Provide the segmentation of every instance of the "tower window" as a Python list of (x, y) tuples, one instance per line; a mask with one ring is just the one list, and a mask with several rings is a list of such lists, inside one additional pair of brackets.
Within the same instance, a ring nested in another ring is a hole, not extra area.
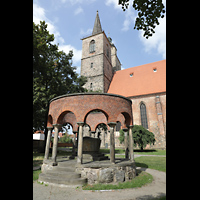
[(133, 77), (133, 73), (130, 73), (130, 77)]
[(91, 82), (90, 84), (90, 88), (92, 91), (93, 86)]
[(153, 72), (157, 72), (157, 68), (155, 68), (154, 67)]
[(141, 103), (140, 107), (141, 121), (141, 125), (146, 129), (148, 129), (147, 115), (146, 112), (146, 107), (144, 103)]
[(109, 57), (109, 51), (107, 47), (107, 57)]
[(93, 68), (93, 63), (91, 63), (91, 68)]
[(91, 53), (95, 52), (95, 41), (93, 40), (90, 42), (89, 51)]

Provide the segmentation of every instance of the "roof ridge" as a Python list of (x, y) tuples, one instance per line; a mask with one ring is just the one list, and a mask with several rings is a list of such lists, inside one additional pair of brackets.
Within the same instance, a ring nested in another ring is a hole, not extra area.
[(150, 63), (139, 65), (128, 68), (122, 70), (116, 71), (118, 72), (127, 70), (127, 71), (133, 68), (138, 67), (149, 65), (153, 65), (151, 64), (159, 62), (166, 60), (167, 59), (162, 59), (164, 60), (157, 61)]

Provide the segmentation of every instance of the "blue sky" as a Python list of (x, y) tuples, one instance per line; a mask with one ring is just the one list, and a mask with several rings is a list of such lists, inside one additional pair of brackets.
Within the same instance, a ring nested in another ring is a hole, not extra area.
[[(48, 25), (48, 29), (51, 34), (53, 33), (55, 37), (54, 43), (59, 44), (59, 50), (63, 50), (67, 53), (72, 49), (74, 53), (73, 62), (73, 66), (77, 66), (77, 72), (80, 73), (82, 46), (82, 42), (81, 38), (92, 33), (92, 31), (96, 15), (96, 11), (98, 10), (102, 28), (105, 31), (106, 35), (111, 37), (117, 49), (118, 57), (122, 64), (122, 69), (124, 69), (161, 60), (166, 59), (166, 17), (159, 19), (160, 25), (155, 28), (156, 33), (151, 37), (148, 40), (143, 37), (143, 32), (133, 29), (135, 19), (137, 15), (135, 10), (129, 5), (129, 9), (124, 12), (118, 2), (118, 0), (44, 0), (33, 0), (33, 20), (37, 25), (40, 20), (44, 20)], [(166, 8), (166, 0), (163, 0), (164, 4)], [(132, 4), (132, 0), (130, 0), (130, 4)]]

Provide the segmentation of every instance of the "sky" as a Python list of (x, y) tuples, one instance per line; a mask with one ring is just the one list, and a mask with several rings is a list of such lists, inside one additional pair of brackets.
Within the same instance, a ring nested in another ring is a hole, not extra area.
[[(98, 10), (102, 28), (107, 36), (111, 37), (117, 49), (117, 54), (119, 59), (122, 64), (122, 69), (124, 69), (162, 60), (166, 58), (166, 17), (159, 19), (160, 25), (157, 26), (155, 30), (155, 34), (147, 40), (143, 35), (143, 31), (139, 31), (133, 28), (135, 24), (136, 12), (131, 5), (133, 0), (130, 0), (129, 8), (125, 11), (122, 10), (121, 5), (118, 5), (118, 0), (44, 0), (33, 0), (33, 21), (37, 24), (44, 20), (48, 25), (47, 30), (56, 37), (53, 43), (58, 44), (59, 50), (63, 50), (66, 54), (72, 49), (74, 54), (73, 59), (73, 66), (77, 66), (77, 73), (80, 73), (82, 50), (82, 42), (81, 38), (91, 35), (95, 20), (97, 10)], [(163, 0), (165, 7), (166, 9), (166, 0)]]

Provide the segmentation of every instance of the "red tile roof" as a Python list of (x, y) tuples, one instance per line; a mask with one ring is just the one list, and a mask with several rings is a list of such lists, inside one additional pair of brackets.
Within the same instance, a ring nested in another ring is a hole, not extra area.
[(126, 69), (124, 70), (116, 71), (114, 75), (108, 91), (108, 93), (118, 94), (127, 97), (142, 95), (144, 95), (154, 93), (166, 92), (166, 60), (163, 60), (159, 61), (143, 65)]

